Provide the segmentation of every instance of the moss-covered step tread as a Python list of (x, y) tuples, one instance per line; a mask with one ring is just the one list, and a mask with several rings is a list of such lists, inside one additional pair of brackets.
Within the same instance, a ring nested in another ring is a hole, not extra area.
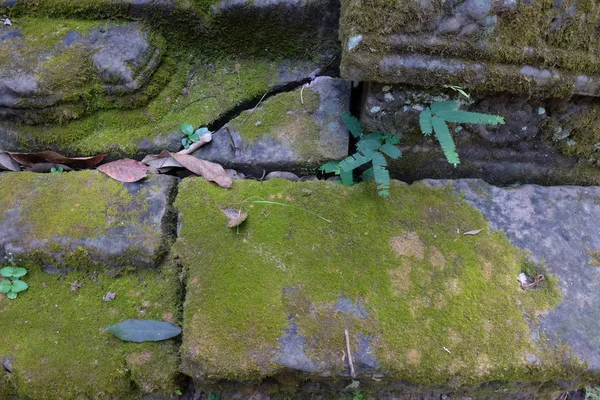
[[(29, 285), (29, 290), (19, 293), (18, 299), (10, 300), (0, 293), (0, 317), (4, 332), (0, 342), (0, 399), (60, 400), (81, 399), (139, 399), (145, 394), (161, 395), (168, 399), (178, 388), (178, 348), (176, 340), (160, 342), (126, 343), (104, 330), (111, 325), (130, 319), (150, 319), (180, 324), (179, 307), (179, 270), (174, 266), (166, 265), (159, 271), (146, 270), (113, 276), (102, 273), (72, 273), (64, 275), (51, 275), (43, 272), (36, 263), (18, 262), (29, 271), (23, 278)], [(108, 292), (115, 294), (114, 300), (102, 300)]]
[[(453, 389), (485, 387), (491, 381), (503, 393), (557, 389), (561, 385), (574, 384), (587, 375), (585, 360), (596, 363), (598, 352), (581, 346), (594, 340), (591, 332), (578, 341), (559, 332), (558, 321), (568, 320), (562, 309), (568, 300), (561, 300), (566, 268), (590, 275), (597, 286), (599, 272), (579, 259), (547, 259), (547, 267), (540, 262), (547, 247), (583, 246), (576, 227), (585, 220), (600, 221), (600, 188), (574, 188), (569, 198), (563, 199), (561, 188), (536, 189), (543, 197), (534, 201), (550, 215), (566, 203), (580, 214), (568, 227), (570, 237), (563, 243), (564, 235), (545, 226), (542, 233), (521, 236), (518, 227), (530, 233), (539, 221), (533, 213), (537, 207), (519, 211), (530, 225), (497, 224), (494, 219), (510, 220), (511, 207), (482, 209), (488, 219), (464, 200), (450, 182), (438, 188), (423, 182), (409, 186), (393, 183), (389, 198), (376, 197), (374, 185), (363, 184), (348, 188), (334, 182), (240, 181), (227, 192), (198, 179), (183, 179), (175, 205), (180, 214), (180, 232), (174, 248), (187, 273), (181, 370), (203, 386), (227, 379), (233, 382), (256, 382), (271, 376), (278, 387), (294, 390), (303, 380), (312, 379), (343, 388), (353, 379), (360, 380), (362, 388), (419, 387)], [(531, 189), (516, 191), (483, 188), (471, 191), (484, 202), (517, 193), (526, 198)], [(246, 221), (237, 228), (228, 228), (224, 207), (249, 213)], [(516, 277), (522, 272), (533, 278), (539, 273), (546, 277), (537, 288), (524, 291)], [(344, 330), (348, 330), (356, 377), (351, 379)], [(585, 235), (590, 252), (600, 247), (599, 238)], [(544, 237), (548, 246), (535, 248), (538, 238)], [(568, 312), (586, 312), (578, 302)], [(595, 290), (586, 293), (598, 302)], [(532, 261), (525, 249), (535, 251)], [(518, 201), (507, 204), (518, 209)], [(584, 319), (594, 327), (599, 323)], [(572, 198), (579, 192), (579, 203)]]
[(170, 202), (175, 189), (176, 178), (162, 175), (150, 177), (139, 183), (120, 183), (97, 171), (82, 171), (51, 174), (39, 174), (24, 172), (0, 174), (0, 258), (10, 253), (17, 257), (38, 261), (49, 269), (92, 270), (155, 267), (165, 254), (174, 234), (175, 221), (170, 209)]

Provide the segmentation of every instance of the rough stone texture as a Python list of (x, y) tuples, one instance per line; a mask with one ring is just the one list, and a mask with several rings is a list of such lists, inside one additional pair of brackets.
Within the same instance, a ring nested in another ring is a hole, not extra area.
[[(151, 394), (148, 399), (169, 399), (178, 386), (178, 347), (174, 340), (160, 342), (126, 343), (104, 331), (105, 328), (128, 319), (142, 319), (165, 320), (176, 324), (180, 323), (178, 297), (179, 281), (177, 268), (166, 264), (160, 269), (121, 273), (118, 278), (102, 273), (71, 273), (60, 276), (46, 274), (36, 265), (19, 261), (19, 265), (28, 268), (28, 274), (21, 278), (29, 284), (29, 289), (12, 301), (0, 293), (0, 318), (11, 331), (0, 337), (0, 397), (4, 400), (22, 399), (41, 400), (110, 399), (128, 400), (139, 399), (145, 394)], [(103, 296), (109, 291), (117, 295), (109, 302), (103, 301)]]
[(543, 1), (485, 0), (447, 0), (436, 2), (425, 0), (411, 0), (394, 7), (385, 1), (344, 0), (342, 4), (341, 38), (344, 49), (342, 65), (342, 77), (352, 80), (418, 84), (439, 87), (445, 84), (460, 85), (499, 92), (525, 93), (551, 97), (567, 96), (573, 94), (600, 96), (597, 55), (599, 38), (597, 34), (599, 6), (596, 2), (557, 1), (551, 4)]
[[(504, 95), (473, 96), (470, 100), (448, 89), (442, 92), (426, 91), (393, 85), (369, 84), (365, 90), (361, 112), (361, 121), (369, 132), (381, 131), (401, 134), (402, 159), (389, 162), (392, 175), (401, 180), (412, 181), (427, 178), (481, 178), (493, 184), (503, 185), (516, 183), (563, 184), (600, 184), (600, 173), (598, 166), (598, 147), (595, 141), (596, 134), (589, 116), (590, 112), (595, 112), (592, 102), (584, 100), (562, 102)], [(421, 134), (418, 120), (420, 112), (434, 102), (450, 99), (459, 101), (461, 110), (504, 116), (506, 124), (495, 126), (464, 124), (449, 124), (461, 162), (456, 168), (448, 163), (435, 136), (426, 137)]]
[(17, 257), (39, 260), (48, 268), (56, 267), (78, 270), (103, 269), (107, 266), (119, 268), (128, 267), (155, 267), (166, 250), (171, 227), (170, 200), (176, 181), (174, 177), (154, 176), (140, 183), (121, 184), (96, 171), (86, 171), (57, 174), (9, 173), (0, 174), (0, 185), (3, 189), (0, 195), (0, 258), (10, 252)]
[(278, 94), (264, 101), (256, 108), (242, 113), (214, 134), (212, 142), (193, 154), (198, 157), (220, 163), (230, 168), (260, 175), (264, 171), (283, 169), (300, 171), (303, 169), (314, 170), (325, 161), (344, 158), (347, 154), (349, 135), (341, 120), (341, 113), (349, 109), (350, 95), (350, 84), (342, 80), (328, 77), (318, 77), (310, 83), (289, 93)]
[(597, 231), (600, 226), (600, 188), (567, 186), (555, 187), (545, 187), (530, 185), (507, 189), (494, 187), (477, 180), (460, 180), (453, 183), (454, 190), (462, 194), (467, 201), (482, 212), (489, 222), (492, 229), (504, 232), (513, 244), (529, 252), (534, 260), (545, 264), (549, 272), (558, 276), (563, 297), (559, 307), (541, 315), (539, 330), (535, 335), (544, 335), (552, 344), (567, 343), (581, 359), (587, 361), (591, 370), (600, 371), (599, 337), (600, 323), (599, 313), (600, 307), (600, 236)]
[[(5, 57), (0, 64), (0, 121), (10, 119), (29, 124), (80, 118), (83, 114), (96, 110), (100, 102), (97, 97), (106, 97), (105, 101), (136, 103), (134, 93), (139, 91), (149, 83), (161, 60), (161, 49), (151, 40), (148, 30), (138, 23), (127, 23), (120, 25), (108, 23), (85, 24), (87, 32), (71, 23), (74, 29), (67, 26), (54, 27), (31, 34), (24, 33), (18, 28), (0, 28), (0, 51)], [(32, 25), (44, 23), (36, 20), (29, 20), (24, 29), (31, 31)]]
[[(450, 393), (478, 398), (540, 399), (550, 391), (585, 385), (598, 360), (598, 346), (594, 347), (595, 314), (584, 309), (597, 306), (596, 275), (585, 247), (596, 250), (599, 244), (593, 229), (598, 226), (600, 193), (596, 188), (487, 189), (478, 181), (456, 181), (454, 195), (446, 182), (405, 186), (393, 182), (389, 198), (377, 198), (374, 185), (361, 184), (349, 189), (333, 182), (237, 181), (231, 191), (223, 191), (199, 179), (184, 179), (175, 204), (180, 213), (180, 233), (174, 250), (187, 271), (181, 370), (202, 387), (250, 386), (267, 379), (273, 390), (296, 390), (308, 385), (335, 390), (345, 388), (353, 379), (360, 380), (360, 390), (403, 391), (407, 398), (418, 393)], [(531, 261), (519, 249), (535, 248), (534, 260), (545, 258), (550, 273), (537, 289), (522, 290), (516, 278), (520, 272), (539, 273), (545, 268)], [(250, 215), (238, 231), (229, 229), (219, 207), (240, 207)], [(350, 377), (343, 330), (348, 329), (357, 377)], [(467, 198), (494, 221), (490, 228), (482, 215), (459, 197), (462, 186), (470, 188)], [(573, 288), (565, 271), (577, 269), (576, 278), (588, 277), (585, 287)], [(475, 229), (483, 229), (476, 236), (462, 234)], [(513, 240), (517, 246), (510, 245), (503, 229)], [(572, 215), (577, 216), (566, 225), (562, 221)], [(590, 361), (591, 371), (579, 361)]]

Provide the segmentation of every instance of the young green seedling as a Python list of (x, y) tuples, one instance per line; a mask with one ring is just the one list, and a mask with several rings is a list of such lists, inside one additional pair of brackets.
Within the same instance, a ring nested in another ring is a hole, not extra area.
[(28, 284), (25, 282), (19, 279), (27, 274), (27, 270), (23, 268), (11, 266), (7, 266), (0, 269), (0, 276), (7, 278), (1, 281), (0, 282), (0, 293), (6, 294), (9, 299), (15, 299), (19, 293), (28, 289)]
[(191, 124), (185, 123), (180, 126), (182, 134), (183, 132), (184, 137), (181, 141), (184, 148), (187, 149), (194, 143), (198, 141), (201, 136), (210, 133), (209, 129), (205, 127), (202, 127), (194, 131), (194, 127)]

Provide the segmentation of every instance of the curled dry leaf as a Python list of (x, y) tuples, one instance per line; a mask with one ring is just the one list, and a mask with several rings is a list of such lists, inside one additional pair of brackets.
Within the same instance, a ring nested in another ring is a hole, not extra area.
[(230, 229), (238, 226), (242, 224), (248, 217), (248, 213), (243, 211), (240, 209), (224, 208), (220, 208), (222, 212), (226, 215), (229, 220), (227, 225)]
[(190, 155), (171, 153), (171, 156), (185, 168), (194, 174), (199, 175), (210, 181), (212, 181), (225, 188), (231, 188), (233, 183), (231, 178), (227, 174), (225, 170), (221, 165), (197, 158)]
[(36, 164), (45, 163), (50, 163), (59, 164), (79, 169), (93, 167), (100, 163), (107, 155), (103, 154), (91, 157), (78, 157), (74, 158), (70, 157), (66, 157), (58, 153), (50, 151), (45, 152), (31, 153), (9, 153), (12, 159), (22, 165), (27, 167), (31, 167)]
[(4, 152), (0, 152), (0, 170), (6, 170), (16, 172), (20, 171), (20, 167), (18, 163), (14, 161), (8, 153)]
[(145, 156), (141, 162), (147, 165), (151, 168), (161, 173), (167, 172), (173, 168), (183, 168), (183, 166), (173, 158), (168, 150), (163, 150), (160, 154), (156, 155), (149, 155)]
[(191, 154), (205, 144), (211, 142), (213, 137), (212, 133), (209, 132), (199, 137), (199, 140), (190, 145), (190, 147), (186, 149), (181, 150), (176, 154)]
[(138, 161), (130, 159), (122, 159), (99, 166), (97, 169), (112, 178), (121, 182), (136, 182), (146, 177), (149, 169), (148, 166)]

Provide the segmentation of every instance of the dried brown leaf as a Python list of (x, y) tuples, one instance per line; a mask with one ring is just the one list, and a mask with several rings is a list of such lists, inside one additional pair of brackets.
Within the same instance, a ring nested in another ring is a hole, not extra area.
[(99, 166), (97, 169), (112, 178), (121, 182), (136, 182), (146, 177), (148, 173), (149, 167), (138, 161), (130, 159), (122, 159)]
[(0, 152), (0, 170), (6, 170), (16, 172), (20, 171), (20, 167), (18, 163), (14, 161), (8, 153), (4, 152)]
[(156, 155), (149, 155), (145, 156), (141, 162), (147, 165), (160, 171), (164, 171), (168, 168), (174, 168), (172, 167), (180, 168), (184, 167), (172, 157), (168, 150), (163, 150), (160, 154)]
[(242, 211), (242, 209), (222, 208), (221, 207), (221, 211), (226, 215), (229, 220), (227, 225), (230, 229), (238, 226), (242, 224), (246, 220), (248, 216), (247, 212)]
[(31, 153), (9, 153), (12, 159), (22, 165), (27, 167), (31, 167), (35, 164), (48, 163), (60, 164), (79, 169), (92, 167), (100, 163), (107, 156), (105, 154), (89, 157), (66, 157), (58, 153), (50, 151), (45, 152)]
[(227, 174), (224, 168), (219, 164), (214, 163), (194, 157), (195, 156), (173, 153), (170, 155), (185, 168), (194, 174), (199, 175), (210, 181), (212, 181), (225, 188), (231, 188), (233, 183), (231, 178)]

